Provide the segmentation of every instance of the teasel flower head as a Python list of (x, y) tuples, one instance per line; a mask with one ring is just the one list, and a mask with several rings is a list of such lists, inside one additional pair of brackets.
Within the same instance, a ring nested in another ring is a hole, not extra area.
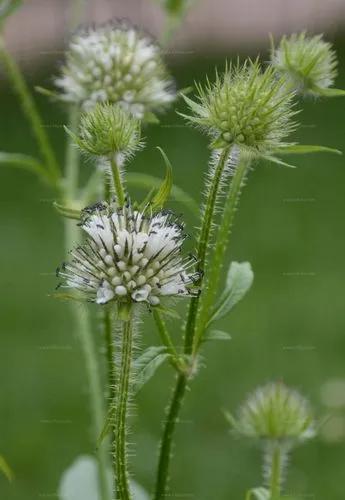
[(286, 79), (278, 77), (274, 69), (268, 66), (263, 72), (259, 63), (248, 60), (242, 65), (231, 65), (226, 67), (223, 75), (216, 74), (216, 79), (214, 83), (207, 82), (205, 87), (197, 85), (197, 101), (184, 97), (193, 115), (182, 115), (189, 121), (208, 133), (213, 139), (212, 148), (221, 149), (230, 145), (236, 145), (255, 154), (264, 154), (285, 145), (284, 139), (296, 128), (293, 118), (296, 113), (293, 104), (294, 94), (285, 89)]
[(274, 382), (266, 385), (255, 390), (242, 405), (239, 410), (236, 417), (232, 421), (235, 432), (243, 436), (269, 442), (275, 442), (286, 443), (293, 445), (314, 436), (315, 432), (315, 424), (313, 414), (307, 400), (296, 391), (289, 388), (280, 382)]
[(281, 75), (284, 75), (292, 88), (299, 94), (317, 96), (327, 94), (327, 89), (332, 86), (337, 75), (337, 61), (336, 54), (330, 43), (326, 42), (322, 39), (322, 35), (309, 36), (304, 32), (297, 34), (293, 34), (289, 37), (285, 36), (282, 38), (277, 48), (272, 45), (271, 54), (271, 63)]
[(176, 96), (173, 82), (167, 71), (162, 59), (160, 49), (149, 36), (124, 23), (114, 24), (109, 23), (97, 28), (91, 28), (77, 33), (73, 36), (66, 55), (66, 61), (62, 69), (62, 75), (55, 80), (55, 84), (61, 92), (61, 100), (79, 105), (85, 110), (92, 109), (97, 102), (117, 103), (127, 110), (134, 116), (140, 119), (144, 119), (153, 113), (161, 111), (171, 104)]
[(66, 129), (69, 134), (82, 151), (96, 157), (102, 157), (108, 159), (115, 157), (123, 159), (133, 155), (143, 144), (140, 138), (141, 131), (140, 120), (135, 118), (125, 110), (118, 105), (112, 105), (109, 103), (97, 103), (91, 111), (84, 112), (81, 116), (78, 136)]
[(56, 273), (62, 278), (61, 286), (79, 291), (87, 299), (98, 304), (105, 304), (111, 301), (123, 303), (145, 303), (151, 306), (158, 306), (162, 299), (170, 297), (189, 297), (197, 295), (200, 291), (195, 287), (200, 276), (198, 272), (192, 272), (195, 265), (195, 259), (192, 255), (184, 257), (181, 253), (182, 246), (186, 237), (181, 224), (171, 212), (166, 211), (150, 214), (143, 213), (132, 208), (130, 203), (123, 207), (105, 203), (100, 203), (84, 210), (84, 214), (81, 226), (87, 235), (86, 243), (71, 251), (71, 260), (60, 267)]

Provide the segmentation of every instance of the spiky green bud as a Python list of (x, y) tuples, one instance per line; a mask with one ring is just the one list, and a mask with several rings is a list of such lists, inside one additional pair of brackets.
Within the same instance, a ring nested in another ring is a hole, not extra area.
[(331, 95), (327, 90), (332, 86), (337, 75), (337, 61), (336, 54), (330, 43), (326, 42), (322, 39), (322, 35), (318, 35), (309, 37), (305, 32), (298, 34), (293, 34), (289, 37), (285, 36), (282, 38), (277, 48), (272, 47), (271, 54), (271, 64), (276, 68), (278, 72), (286, 77), (291, 87), (299, 94), (316, 96), (325, 95)]
[(83, 113), (80, 120), (79, 132), (77, 136), (68, 131), (81, 150), (89, 154), (99, 157), (111, 158), (119, 155), (124, 158), (129, 156), (135, 152), (141, 145), (140, 136), (140, 121), (132, 116), (119, 105), (115, 106), (108, 103), (99, 103), (89, 112)]
[(314, 418), (308, 402), (305, 398), (301, 396), (298, 392), (287, 387), (280, 382), (268, 384), (255, 390), (242, 405), (232, 423), (236, 432), (246, 437), (276, 441), (287, 441), (291, 443), (295, 443), (302, 440), (313, 437), (315, 430)]
[(185, 99), (194, 115), (186, 117), (189, 121), (199, 126), (209, 134), (214, 140), (212, 146), (218, 148), (234, 145), (246, 148), (257, 154), (264, 154), (285, 144), (284, 140), (295, 128), (295, 123), (291, 120), (295, 114), (293, 107), (293, 94), (285, 90), (285, 79), (278, 78), (273, 68), (269, 67), (262, 71), (259, 63), (247, 60), (243, 65), (230, 65), (220, 77), (217, 72), (215, 83), (208, 83), (204, 89), (201, 85), (197, 85), (198, 95), (198, 103), (186, 97)]
[(81, 105), (84, 110), (90, 110), (98, 102), (109, 102), (113, 104), (119, 104), (137, 118), (144, 119), (152, 113), (163, 111), (176, 97), (173, 82), (167, 71), (162, 59), (160, 50), (150, 37), (127, 24), (122, 22), (117, 24), (108, 23), (97, 28), (91, 28), (77, 33), (72, 39), (66, 54), (66, 61), (62, 69), (62, 75), (55, 80), (55, 84), (62, 92), (60, 98), (67, 102)]

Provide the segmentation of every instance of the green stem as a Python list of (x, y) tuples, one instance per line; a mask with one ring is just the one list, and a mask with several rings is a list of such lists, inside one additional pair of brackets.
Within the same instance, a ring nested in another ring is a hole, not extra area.
[(127, 427), (128, 405), (130, 390), (130, 384), (133, 342), (133, 332), (132, 317), (130, 312), (129, 319), (123, 322), (121, 365), (118, 386), (117, 397), (115, 402), (116, 408), (116, 412), (114, 426), (114, 439), (113, 443), (114, 453), (115, 483), (118, 500), (131, 500), (132, 498), (130, 491), (128, 467), (127, 464)]
[[(105, 414), (104, 407), (103, 388), (100, 373), (96, 347), (92, 333), (90, 316), (88, 310), (72, 304), (72, 312), (74, 316), (76, 331), (83, 350), (87, 381), (89, 389), (89, 396), (92, 419), (93, 437), (94, 442), (96, 443), (104, 425)], [(63, 197), (73, 203), (77, 196), (79, 165), (79, 155), (78, 151), (74, 146), (70, 140), (67, 144), (66, 157), (66, 170)], [(100, 445), (97, 450), (97, 456), (99, 476), (99, 489), (102, 500), (111, 500), (112, 494), (107, 477), (108, 457), (106, 446)], [(75, 221), (64, 218), (65, 246), (67, 252), (81, 241), (81, 233)], [(70, 115), (71, 120), (70, 127), (72, 131), (76, 130), (78, 123), (78, 114), (75, 109), (72, 109)]]
[(168, 330), (166, 324), (161, 315), (157, 310), (153, 310), (153, 315), (162, 343), (166, 347), (168, 352), (171, 356), (170, 360), (172, 365), (179, 371), (183, 369), (183, 366), (181, 366), (181, 362), (179, 358), (179, 355), (173, 343)]
[(194, 355), (198, 351), (204, 333), (207, 326), (207, 322), (212, 308), (221, 277), (225, 254), (228, 246), (235, 215), (242, 190), (251, 161), (251, 157), (242, 153), (240, 159), (233, 176), (222, 214), (220, 225), (217, 232), (216, 242), (212, 255), (212, 259), (207, 270), (206, 279), (200, 299), (200, 305), (199, 309), (193, 349)]
[(271, 455), (270, 460), (271, 460), (270, 467), (270, 500), (279, 500), (281, 492), (281, 483), (282, 461), (282, 457), (280, 445), (276, 444), (272, 450), (270, 450)]
[[(197, 258), (200, 269), (204, 269), (206, 260), (207, 250), (208, 249), (212, 226), (215, 213), (217, 197), (221, 180), (230, 152), (230, 148), (225, 148), (221, 153), (213, 175), (207, 197), (205, 209), (203, 213), (202, 224), (197, 247)], [(191, 354), (193, 346), (196, 322), (200, 297), (196, 297), (191, 299), (188, 315), (185, 334), (185, 354)]]
[(29, 122), (43, 158), (46, 164), (46, 167), (49, 172), (51, 182), (53, 186), (57, 186), (61, 173), (54, 153), (44, 127), (42, 120), (32, 96), (18, 65), (8, 52), (5, 46), (4, 40), (0, 36), (0, 58), (7, 72), (9, 78), (19, 98), (23, 110)]
[(124, 206), (126, 197), (125, 195), (125, 191), (123, 187), (121, 176), (120, 169), (114, 158), (113, 157), (110, 161), (111, 167), (114, 183), (115, 191), (117, 198), (118, 203), (120, 206)]
[[(173, 395), (168, 412), (168, 417), (164, 427), (161, 443), (158, 467), (156, 486), (154, 499), (157, 500), (163, 498), (166, 492), (171, 458), (171, 451), (174, 431), (183, 400), (187, 384), (188, 377), (187, 373), (181, 373), (178, 377)], [(200, 269), (204, 268), (211, 235), (211, 230), (216, 208), (216, 203), (223, 172), (229, 157), (230, 148), (226, 148), (221, 153), (209, 186), (205, 208), (203, 212), (202, 223), (197, 246), (197, 257)], [(199, 297), (191, 299), (188, 315), (185, 334), (184, 353), (188, 355), (192, 353), (192, 349), (199, 302)]]
[(153, 500), (161, 500), (166, 498), (167, 488), (172, 450), (173, 438), (180, 411), (186, 390), (187, 386), (187, 377), (184, 373), (177, 376), (177, 381), (170, 404), (167, 411), (167, 417), (165, 422), (159, 455), (158, 471), (157, 476)]

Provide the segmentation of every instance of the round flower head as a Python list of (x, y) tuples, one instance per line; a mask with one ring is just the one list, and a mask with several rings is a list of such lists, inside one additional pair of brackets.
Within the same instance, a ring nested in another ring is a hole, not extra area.
[(263, 72), (257, 62), (248, 61), (242, 66), (237, 65), (228, 67), (222, 76), (216, 75), (215, 84), (208, 83), (205, 89), (198, 85), (198, 103), (184, 97), (194, 115), (185, 117), (206, 131), (214, 139), (213, 147), (222, 148), (232, 144), (247, 148), (255, 153), (263, 154), (284, 145), (283, 139), (296, 128), (292, 120), (295, 113), (292, 103), (293, 93), (285, 91), (285, 79), (277, 77), (273, 68), (269, 67)]
[(274, 46), (271, 51), (271, 63), (277, 70), (281, 74), (285, 75), (288, 81), (297, 92), (303, 95), (319, 95), (326, 89), (333, 85), (337, 72), (337, 61), (335, 52), (332, 48), (331, 44), (322, 40), (322, 35), (317, 35), (309, 38), (305, 32), (298, 34), (293, 34), (289, 37), (284, 36), (281, 40), (279, 45), (275, 50)]
[(148, 36), (129, 26), (122, 24), (116, 25), (108, 24), (95, 29), (91, 28), (83, 32), (78, 33), (73, 37), (66, 55), (66, 62), (62, 69), (62, 76), (55, 80), (55, 84), (62, 92), (61, 98), (68, 102), (80, 104), (85, 110), (90, 109), (98, 102), (118, 103), (129, 111), (136, 117), (141, 119), (151, 112), (160, 111), (171, 103), (175, 98), (174, 87), (161, 58), (160, 50)]
[(255, 390), (247, 399), (241, 407), (234, 422), (234, 428), (240, 434), (248, 437), (269, 440), (274, 440), (295, 442), (312, 437), (315, 432), (313, 416), (307, 400), (301, 396), (298, 392), (287, 387), (282, 383), (270, 383)]
[(188, 273), (195, 264), (195, 259), (191, 256), (183, 258), (180, 253), (184, 239), (183, 228), (171, 212), (160, 212), (148, 215), (132, 209), (130, 205), (121, 208), (103, 203), (85, 209), (81, 227), (87, 234), (86, 243), (71, 252), (72, 260), (62, 265), (57, 274), (63, 278), (63, 286), (81, 291), (89, 301), (105, 304), (111, 301), (130, 302), (145, 302), (152, 306), (158, 305), (163, 297), (192, 296), (200, 292), (193, 286), (199, 278), (199, 273)]
[(91, 111), (83, 113), (81, 117), (78, 136), (76, 136), (67, 130), (81, 150), (93, 155), (110, 158), (116, 155), (120, 155), (124, 157), (130, 156), (141, 146), (140, 137), (140, 121), (132, 116), (118, 105), (112, 105), (108, 103), (97, 103)]

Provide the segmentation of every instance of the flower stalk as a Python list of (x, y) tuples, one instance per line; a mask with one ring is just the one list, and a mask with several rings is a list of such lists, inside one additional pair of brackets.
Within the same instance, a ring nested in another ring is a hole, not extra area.
[(114, 183), (115, 191), (116, 195), (119, 206), (124, 206), (126, 198), (125, 191), (122, 182), (120, 168), (118, 164), (115, 159), (116, 158), (111, 158), (110, 162), (111, 166), (111, 169)]
[(119, 378), (116, 397), (114, 403), (116, 410), (114, 425), (114, 442), (113, 440), (115, 482), (117, 497), (122, 500), (131, 500), (132, 496), (130, 491), (129, 478), (127, 459), (127, 424), (128, 406), (130, 391), (130, 383), (133, 345), (133, 321), (132, 312), (129, 310), (129, 315), (127, 320), (122, 322), (122, 343), (121, 364), (119, 372)]
[(282, 460), (282, 452), (279, 443), (274, 445), (270, 451), (270, 478), (269, 482), (270, 488), (270, 500), (280, 500), (281, 486)]

